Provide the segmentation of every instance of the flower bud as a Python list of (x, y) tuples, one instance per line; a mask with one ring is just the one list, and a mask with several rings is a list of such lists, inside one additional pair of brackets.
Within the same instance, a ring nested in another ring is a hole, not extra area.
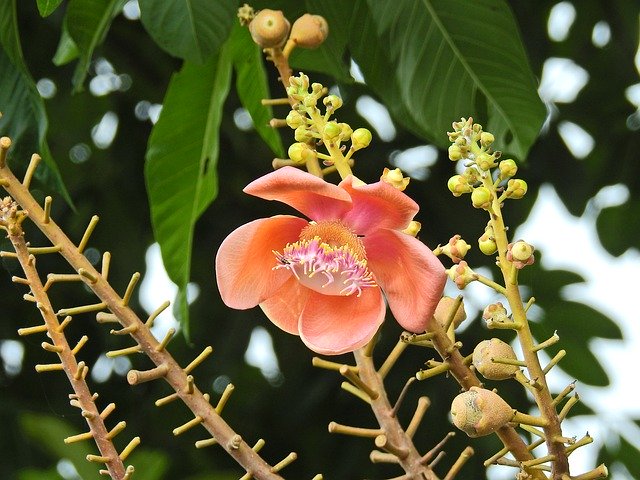
[(354, 133), (351, 136), (352, 148), (356, 151), (367, 147), (370, 143), (372, 139), (372, 134), (368, 129), (364, 128), (359, 128), (352, 132)]
[(493, 197), (491, 191), (486, 187), (482, 186), (474, 189), (471, 194), (472, 205), (476, 208), (488, 209), (491, 206), (492, 198)]
[(299, 143), (294, 143), (289, 147), (288, 152), (289, 158), (295, 163), (300, 165), (305, 164), (307, 159), (309, 158), (307, 152), (313, 152), (310, 146), (306, 143), (298, 142)]
[(324, 137), (331, 141), (337, 140), (342, 130), (342, 129), (338, 123), (334, 121), (326, 123), (323, 130)]
[[(447, 296), (443, 296), (439, 302), (434, 313), (434, 317), (440, 326), (444, 328), (451, 314), (456, 301), (456, 299)], [(460, 303), (454, 315), (452, 324), (456, 329), (466, 318), (466, 314), (463, 302)]]
[(295, 140), (298, 142), (308, 143), (314, 139), (313, 134), (305, 127), (307, 126), (299, 126), (299, 127), (295, 129), (294, 136)]
[(417, 221), (413, 220), (412, 220), (407, 227), (403, 231), (403, 233), (405, 233), (411, 236), (416, 237), (419, 232), (421, 228), (421, 223)]
[(453, 280), (459, 289), (463, 289), (471, 282), (476, 280), (476, 275), (474, 271), (469, 267), (466, 261), (461, 261), (460, 263), (454, 266), (447, 270), (447, 273), (450, 279)]
[(506, 195), (509, 198), (515, 199), (519, 199), (523, 197), (527, 191), (527, 184), (524, 180), (518, 179), (509, 180), (507, 184)]
[(456, 143), (455, 143), (448, 147), (448, 153), (449, 159), (453, 161), (457, 161), (463, 158), (463, 152), (460, 146)]
[(504, 179), (514, 177), (517, 172), (518, 168), (516, 162), (512, 159), (508, 159), (500, 162), (498, 166), (499, 166), (500, 176)]
[(292, 27), (290, 38), (299, 46), (303, 48), (315, 48), (321, 45), (328, 36), (328, 25), (326, 21), (322, 16), (306, 13), (295, 21)]
[(341, 133), (340, 131), (339, 139), (341, 142), (345, 141), (350, 138), (353, 132), (353, 131), (349, 124), (342, 122), (338, 124), (341, 128)]
[(483, 146), (487, 146), (491, 145), (494, 141), (495, 140), (494, 135), (488, 132), (482, 132), (480, 136), (480, 141), (482, 145)]
[(283, 45), (287, 38), (290, 30), (290, 24), (283, 14), (280, 10), (263, 9), (253, 18), (249, 24), (249, 30), (254, 42), (263, 48), (270, 48), (279, 47)]
[(325, 106), (326, 106), (328, 110), (334, 111), (338, 109), (343, 105), (343, 101), (342, 100), (339, 96), (335, 95), (329, 95), (323, 99), (323, 102)]
[(506, 310), (501, 302), (497, 302), (489, 305), (483, 310), (482, 317), (486, 322), (488, 328), (492, 328), (494, 325), (509, 322), (509, 318)]
[(496, 253), (497, 249), (497, 245), (493, 236), (493, 233), (485, 231), (485, 232), (478, 240), (479, 249), (486, 255), (492, 255)]
[(452, 192), (454, 196), (458, 197), (463, 194), (472, 192), (473, 188), (461, 175), (456, 175), (451, 177), (447, 183), (448, 189)]
[(481, 373), (486, 378), (490, 380), (502, 380), (510, 378), (518, 371), (518, 366), (509, 364), (494, 362), (493, 359), (500, 358), (513, 360), (517, 360), (516, 354), (510, 345), (497, 338), (491, 338), (493, 339), (481, 341), (474, 349), (472, 357), (472, 362), (477, 371)]
[(287, 116), (286, 119), (287, 124), (290, 128), (295, 129), (302, 126), (306, 126), (306, 120), (304, 116), (295, 110), (291, 110)]
[(442, 252), (446, 255), (455, 263), (459, 263), (464, 257), (468, 251), (471, 247), (466, 241), (462, 239), (460, 235), (455, 235), (449, 240), (448, 244), (442, 247)]
[(481, 180), (481, 176), (480, 173), (477, 168), (471, 167), (467, 167), (469, 168), (465, 168), (465, 169), (461, 175), (468, 184), (473, 185)]
[(288, 95), (297, 101), (301, 101), (308, 96), (309, 80), (308, 76), (301, 72), (299, 76), (291, 76), (289, 79), (289, 86), (286, 90)]
[(513, 418), (514, 410), (495, 392), (475, 386), (468, 391), (460, 394), (454, 398), (451, 407), (451, 413), (454, 425), (471, 437), (477, 437), (491, 434), (508, 423)]
[(404, 177), (402, 171), (398, 168), (391, 170), (385, 167), (381, 176), (380, 180), (391, 185), (395, 188), (401, 191), (404, 191), (409, 183), (411, 177)]
[(482, 153), (477, 156), (475, 160), (476, 164), (481, 170), (486, 171), (496, 166), (495, 157), (486, 153)]
[(528, 265), (533, 264), (535, 260), (534, 253), (535, 248), (524, 241), (520, 240), (516, 242), (508, 244), (506, 258), (514, 264), (517, 269), (521, 269)]

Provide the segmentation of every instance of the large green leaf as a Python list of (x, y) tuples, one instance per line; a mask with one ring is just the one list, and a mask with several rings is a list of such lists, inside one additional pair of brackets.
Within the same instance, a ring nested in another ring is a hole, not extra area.
[(140, 0), (141, 20), (145, 28), (158, 45), (174, 56), (196, 63), (201, 63), (217, 52), (227, 38), (236, 16), (238, 1), (233, 0), (155, 0)]
[(640, 198), (636, 198), (628, 201), (621, 205), (605, 208), (600, 213), (597, 218), (596, 224), (600, 241), (604, 248), (613, 255), (618, 256), (623, 254), (629, 247), (634, 246), (640, 249), (640, 222), (630, 221), (630, 219), (639, 218), (640, 214)]
[(61, 4), (62, 0), (37, 0), (37, 4), (39, 12), (41, 16), (45, 17), (49, 15), (55, 11), (60, 4)]
[(188, 308), (186, 300), (186, 288), (189, 281), (194, 223), (217, 195), (217, 172), (216, 167), (219, 150), (219, 126), (221, 121), (223, 104), (229, 91), (232, 65), (230, 53), (226, 47), (202, 65), (186, 62), (180, 72), (173, 75), (164, 100), (162, 112), (151, 134), (146, 155), (145, 176), (155, 237), (160, 245), (164, 265), (171, 280), (179, 286), (179, 293), (174, 311), (188, 332)]
[(3, 136), (8, 136), (14, 141), (9, 156), (21, 165), (28, 163), (32, 153), (38, 152), (44, 161), (44, 165), (36, 170), (36, 178), (48, 187), (57, 192), (71, 205), (71, 200), (62, 181), (58, 168), (50, 152), (46, 137), (48, 121), (43, 101), (25, 64), (20, 44), (16, 18), (15, 1), (0, 2), (0, 73), (0, 111), (4, 115), (0, 119), (0, 131)]
[(281, 157), (285, 154), (280, 136), (276, 130), (268, 124), (273, 115), (271, 107), (262, 105), (261, 100), (271, 96), (269, 89), (266, 72), (263, 61), (261, 49), (253, 42), (247, 28), (243, 27), (238, 23), (234, 28), (230, 37), (230, 46), (232, 50), (234, 68), (236, 73), (236, 87), (238, 95), (243, 105), (250, 114), (256, 129), (262, 138), (269, 146), (275, 155)]
[(80, 52), (80, 58), (72, 80), (75, 92), (81, 90), (95, 49), (104, 39), (113, 19), (121, 10), (126, 0), (71, 0), (66, 10), (66, 26), (70, 35)]
[(516, 24), (507, 3), (502, 0), (376, 0), (361, 0), (352, 20), (350, 44), (354, 58), (360, 67), (367, 83), (391, 110), (395, 118), (416, 133), (441, 146), (446, 146), (446, 133), (453, 121), (463, 116), (473, 116), (494, 134), (502, 150), (523, 158), (536, 138), (545, 116), (545, 109), (536, 92), (536, 86)]

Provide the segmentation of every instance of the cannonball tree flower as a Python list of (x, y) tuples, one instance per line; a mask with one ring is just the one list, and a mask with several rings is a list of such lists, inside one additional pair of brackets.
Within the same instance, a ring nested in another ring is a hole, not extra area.
[(247, 309), (259, 305), (270, 320), (284, 331), (298, 335), (311, 350), (323, 354), (341, 354), (364, 346), (374, 335), (384, 319), (386, 309), (382, 290), (394, 316), (403, 328), (412, 332), (423, 332), (440, 299), (446, 278), (444, 267), (427, 246), (415, 238), (403, 232), (418, 211), (417, 203), (384, 181), (367, 185), (350, 175), (337, 186), (293, 167), (284, 167), (250, 183), (243, 192), (268, 200), (277, 200), (293, 207), (310, 220), (286, 214), (255, 220), (239, 227), (222, 242), (216, 257), (217, 282), (223, 301), (232, 308)]

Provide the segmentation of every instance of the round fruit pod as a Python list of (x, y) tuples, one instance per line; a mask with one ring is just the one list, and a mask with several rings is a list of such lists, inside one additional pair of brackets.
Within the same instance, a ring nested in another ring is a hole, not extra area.
[(472, 362), (477, 371), (481, 373), (486, 378), (492, 380), (502, 380), (510, 378), (518, 371), (519, 367), (515, 365), (494, 362), (493, 359), (498, 358), (503, 358), (517, 361), (517, 357), (511, 346), (496, 337), (491, 339), (482, 341), (475, 346), (473, 353)]
[[(442, 297), (437, 306), (434, 315), (436, 321), (444, 328), (454, 306), (457, 300), (447, 296)], [(466, 319), (466, 313), (464, 307), (464, 303), (461, 302), (454, 316), (453, 323), (455, 329)]]
[(296, 45), (305, 48), (315, 48), (319, 46), (324, 42), (328, 35), (328, 24), (322, 16), (314, 15), (307, 13), (298, 18), (293, 24), (291, 31), (290, 39), (294, 41)]
[(283, 14), (281, 10), (262, 9), (252, 20), (249, 25), (249, 30), (254, 42), (263, 48), (273, 48), (282, 46), (288, 38), (290, 28), (290, 24)]
[(451, 407), (451, 413), (454, 425), (465, 433), (470, 437), (478, 437), (487, 435), (492, 433), (508, 423), (513, 417), (514, 411), (500, 396), (493, 391), (474, 386), (468, 391), (460, 394), (454, 398)]

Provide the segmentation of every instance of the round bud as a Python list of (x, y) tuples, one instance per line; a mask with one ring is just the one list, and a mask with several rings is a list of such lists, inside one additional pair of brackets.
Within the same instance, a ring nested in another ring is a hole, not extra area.
[(463, 153), (462, 150), (459, 145), (455, 144), (452, 144), (448, 149), (448, 155), (450, 160), (455, 161), (459, 160), (463, 157)]
[(307, 13), (296, 20), (293, 25), (291, 31), (290, 39), (295, 41), (296, 45), (305, 48), (315, 48), (319, 46), (324, 42), (328, 35), (328, 25), (325, 19), (321, 16)]
[[(455, 299), (444, 295), (440, 300), (434, 313), (435, 320), (444, 328), (446, 325), (456, 303), (457, 303)], [(452, 324), (456, 329), (466, 318), (466, 314), (463, 302), (460, 303), (454, 315)]]
[(518, 168), (516, 162), (512, 159), (508, 159), (500, 162), (498, 166), (499, 166), (500, 175), (503, 179), (510, 178), (516, 175)]
[(262, 9), (252, 20), (249, 25), (249, 30), (254, 42), (263, 48), (270, 48), (279, 47), (283, 45), (287, 38), (290, 30), (290, 24), (283, 14), (281, 10)]
[(287, 124), (290, 128), (295, 129), (302, 126), (306, 125), (306, 120), (304, 116), (295, 110), (291, 110), (287, 116), (286, 119)]
[(449, 179), (447, 183), (447, 186), (454, 196), (458, 197), (465, 193), (470, 193), (474, 188), (467, 182), (463, 176), (459, 175), (455, 175)]
[(510, 243), (507, 248), (507, 252), (506, 256), (507, 260), (511, 261), (517, 269), (521, 269), (528, 265), (533, 264), (535, 260), (534, 253), (534, 247), (523, 241), (520, 240), (514, 243)]
[(490, 207), (492, 199), (492, 195), (490, 190), (486, 187), (482, 186), (474, 189), (471, 194), (472, 205), (476, 208), (486, 209)]
[(497, 394), (493, 391), (474, 386), (468, 391), (460, 394), (454, 398), (451, 407), (451, 413), (454, 425), (471, 437), (477, 437), (491, 434), (508, 423), (513, 418), (514, 410)]
[(294, 135), (295, 141), (300, 142), (307, 143), (313, 140), (313, 134), (305, 127), (307, 126), (299, 126), (299, 127), (295, 129)]
[(495, 140), (494, 135), (488, 132), (482, 132), (480, 136), (480, 140), (482, 145), (485, 146), (491, 145), (494, 141)]
[(297, 142), (299, 143), (294, 143), (289, 147), (288, 152), (289, 157), (294, 163), (302, 165), (306, 163), (306, 158), (305, 153), (312, 150), (307, 143)]
[(506, 310), (501, 302), (497, 302), (489, 305), (483, 310), (482, 317), (486, 322), (488, 328), (492, 328), (499, 324), (503, 324), (509, 322), (509, 318)]
[(323, 99), (323, 102), (326, 107), (331, 110), (334, 111), (338, 109), (343, 105), (343, 101), (342, 100), (339, 96), (335, 95), (331, 94), (333, 95), (329, 95)]
[(502, 359), (517, 360), (515, 353), (510, 345), (497, 338), (491, 338), (493, 339), (481, 341), (474, 349), (472, 358), (472, 362), (477, 371), (481, 373), (486, 378), (492, 380), (502, 380), (510, 378), (518, 371), (518, 366), (509, 364), (494, 362), (494, 359)]
[(492, 255), (496, 253), (497, 249), (497, 245), (493, 236), (493, 235), (486, 231), (478, 240), (479, 249), (486, 255)]
[(491, 168), (495, 167), (495, 157), (486, 153), (482, 153), (476, 157), (475, 161), (478, 166), (481, 170), (486, 171)]
[(508, 181), (507, 186), (506, 193), (507, 197), (514, 199), (520, 199), (526, 194), (527, 190), (527, 184), (524, 180), (518, 179), (513, 179)]
[(339, 136), (340, 142), (345, 141), (350, 138), (353, 132), (353, 131), (349, 124), (342, 122), (338, 124), (341, 128), (341, 131)]
[(383, 181), (389, 184), (395, 188), (401, 191), (405, 190), (410, 181), (410, 177), (404, 177), (402, 171), (398, 168), (391, 170), (385, 167), (383, 170), (383, 173), (380, 178), (382, 182)]
[(332, 140), (336, 140), (339, 136), (342, 130), (342, 129), (338, 123), (334, 121), (326, 123), (323, 130), (324, 135), (327, 139)]
[(367, 147), (371, 142), (372, 138), (372, 134), (368, 129), (364, 128), (358, 128), (353, 132), (351, 136), (352, 148), (356, 151)]

